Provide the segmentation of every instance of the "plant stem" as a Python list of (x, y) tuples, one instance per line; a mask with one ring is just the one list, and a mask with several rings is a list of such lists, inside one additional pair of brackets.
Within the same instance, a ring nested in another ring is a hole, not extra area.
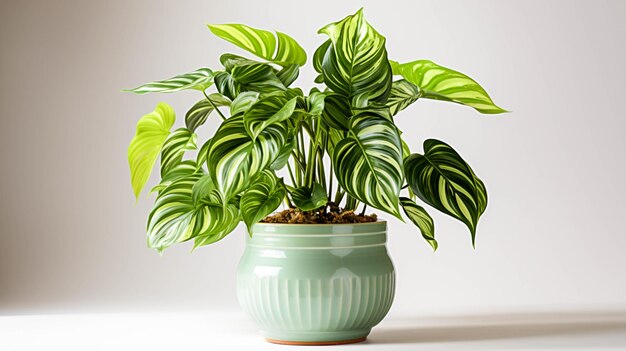
[(218, 108), (209, 97), (206, 93), (206, 91), (203, 91), (203, 93), (206, 98), (210, 103), (213, 107), (215, 111), (216, 110), (222, 119), (223, 120), (224, 120), (225, 122), (226, 118)]
[(362, 211), (360, 214), (362, 216), (364, 216), (367, 208), (367, 204), (364, 203)]
[(287, 163), (288, 170), (290, 177), (291, 182), (295, 185), (296, 184), (297, 184), (292, 170), (291, 165), (288, 161)]

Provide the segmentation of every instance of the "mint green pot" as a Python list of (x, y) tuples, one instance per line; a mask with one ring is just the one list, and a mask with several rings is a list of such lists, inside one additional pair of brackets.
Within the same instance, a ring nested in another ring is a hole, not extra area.
[(280, 224), (258, 223), (253, 228), (251, 237), (247, 238), (245, 251), (237, 269), (237, 294), (240, 305), (259, 325), (265, 338), (272, 342), (292, 344), (330, 344), (362, 341), (385, 316), (391, 307), (395, 289), (395, 272), (386, 248), (386, 222), (356, 224)]

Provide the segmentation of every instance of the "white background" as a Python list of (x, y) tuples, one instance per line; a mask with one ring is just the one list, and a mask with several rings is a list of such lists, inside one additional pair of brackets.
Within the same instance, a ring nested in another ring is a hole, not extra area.
[[(406, 1), (231, 1), (31, 1), (0, 4), (0, 160), (0, 315), (60, 313), (185, 311), (239, 313), (234, 292), (234, 272), (243, 248), (245, 231), (242, 226), (221, 242), (190, 254), (190, 244), (171, 248), (162, 257), (146, 248), (144, 227), (153, 198), (144, 194), (136, 205), (130, 188), (126, 152), (136, 121), (162, 100), (174, 105), (181, 124), (185, 111), (200, 97), (197, 92), (141, 96), (119, 93), (123, 89), (206, 66), (217, 68), (220, 53), (240, 51), (210, 34), (205, 23), (240, 23), (289, 33), (311, 54), (324, 38), (315, 32), (325, 24), (340, 19), (364, 5), (366, 18), (386, 37), (390, 58), (400, 61), (429, 59), (477, 78), (499, 105), (514, 112), (504, 115), (484, 116), (464, 106), (420, 100), (396, 118), (413, 151), (421, 151), (423, 139), (434, 137), (448, 142), (461, 153), (487, 185), (490, 203), (479, 225), (476, 250), (472, 249), (468, 230), (459, 222), (433, 211), (440, 248), (433, 254), (414, 226), (390, 220), (389, 249), (397, 271), (397, 296), (390, 316), (424, 316), (438, 313), (480, 315), (494, 311), (574, 311), (626, 310), (626, 233), (623, 227), (626, 159), (625, 120), (623, 105), (626, 76), (626, 3), (617, 1)], [(296, 84), (308, 90), (315, 73), (308, 63)], [(219, 120), (212, 119), (200, 134), (201, 141), (210, 135)]]

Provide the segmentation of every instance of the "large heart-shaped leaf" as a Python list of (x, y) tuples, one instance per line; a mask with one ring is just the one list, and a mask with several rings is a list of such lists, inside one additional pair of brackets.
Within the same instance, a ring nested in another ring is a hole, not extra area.
[(239, 218), (239, 212), (236, 206), (229, 204), (224, 205), (202, 201), (194, 201), (192, 194), (193, 187), (203, 175), (199, 173), (194, 174), (174, 181), (161, 192), (157, 198), (148, 220), (148, 246), (156, 249), (160, 252), (175, 243), (185, 241), (197, 237), (211, 237), (221, 239), (233, 230)]
[(242, 191), (248, 186), (251, 179), (271, 164), (276, 158), (284, 144), (287, 142), (288, 132), (285, 126), (281, 123), (276, 123), (267, 127), (253, 140), (247, 132), (242, 115), (238, 115), (230, 118), (223, 122), (216, 132), (209, 146), (207, 161), (209, 171), (224, 201), (228, 201), (235, 195)]
[(297, 208), (303, 211), (311, 211), (319, 208), (326, 205), (328, 201), (327, 195), (323, 187), (318, 183), (314, 183), (312, 187), (305, 186), (297, 188), (291, 193), (293, 201)]
[(422, 200), (440, 211), (449, 215), (461, 221), (467, 225), (471, 233), (472, 243), (474, 243), (477, 223), (487, 204), (487, 193), (483, 183), (474, 173), (468, 164), (462, 159), (460, 155), (447, 144), (437, 140), (429, 139), (424, 142), (424, 155), (416, 154), (410, 155), (404, 162), (405, 171), (407, 182), (414, 193)]
[(402, 147), (399, 133), (396, 127), (390, 120), (387, 110), (364, 110), (350, 118), (348, 136), (337, 144), (334, 148), (332, 159), (336, 176), (340, 185), (353, 197), (373, 207), (387, 212), (401, 219), (398, 206), (398, 199), (403, 180), (402, 157)]
[(161, 157), (161, 176), (163, 177), (171, 170), (181, 162), (185, 152), (191, 150), (197, 149), (196, 141), (197, 139), (196, 134), (185, 128), (179, 128), (169, 135), (162, 148)]
[(403, 209), (408, 218), (419, 228), (421, 232), (423, 237), (435, 251), (439, 245), (435, 239), (434, 224), (432, 217), (428, 214), (424, 208), (418, 205), (410, 199), (405, 197), (400, 197), (400, 202)]
[(286, 195), (286, 191), (272, 172), (264, 171), (256, 178), (254, 183), (242, 196), (240, 202), (240, 208), (243, 220), (246, 224), (249, 232), (251, 235), (251, 227), (269, 214), (276, 210)]
[(228, 41), (245, 50), (261, 58), (283, 65), (294, 64), (302, 66), (306, 63), (306, 53), (302, 47), (291, 37), (281, 32), (277, 32), (275, 37), (273, 33), (265, 30), (257, 29), (241, 24), (220, 24), (218, 25), (207, 25), (212, 33), (221, 38)]
[(329, 24), (318, 31), (329, 36), (331, 43), (324, 54), (321, 66), (324, 82), (332, 90), (350, 98), (364, 92), (368, 93), (370, 101), (385, 102), (391, 88), (392, 78), (392, 71), (388, 61), (385, 46), (385, 38), (376, 31), (364, 18), (361, 9), (356, 14), (349, 16), (338, 22)]
[(414, 84), (404, 79), (392, 82), (392, 88), (388, 99), (386, 105), (390, 110), (391, 114), (395, 116), (399, 112), (407, 107), (417, 100), (421, 95), (419, 88)]
[[(208, 118), (208, 117), (213, 111), (215, 107), (226, 106), (231, 106), (231, 101), (225, 96), (219, 93), (215, 93), (208, 95), (208, 99), (205, 98), (195, 103), (185, 116), (185, 123), (188, 129), (193, 132), (200, 126), (204, 124)], [(207, 100), (211, 98), (211, 101)]]
[(261, 99), (251, 106), (249, 110), (244, 113), (244, 124), (250, 136), (254, 139), (268, 126), (275, 123), (283, 121), (291, 117), (295, 109), (297, 98), (293, 98), (289, 100), (283, 95), (271, 95)]
[(190, 89), (200, 90), (203, 91), (213, 84), (213, 72), (208, 68), (201, 68), (189, 73), (183, 74), (164, 80), (148, 83), (133, 89), (122, 90), (126, 92), (132, 92), (138, 94), (143, 94), (156, 92), (163, 93), (170, 93)]
[(128, 150), (128, 159), (131, 176), (131, 182), (134, 194), (137, 199), (149, 177), (152, 169), (162, 147), (166, 140), (175, 121), (175, 113), (171, 106), (165, 103), (159, 103), (153, 112), (142, 117), (138, 122), (135, 135), (130, 144)]
[(348, 99), (338, 94), (330, 93), (325, 96), (322, 114), (322, 119), (326, 124), (335, 129), (342, 130), (348, 130), (348, 120), (352, 114), (350, 103)]
[(400, 75), (410, 82), (416, 85), (421, 91), (421, 97), (426, 98), (453, 102), (472, 107), (481, 113), (486, 114), (495, 114), (502, 113), (507, 111), (497, 106), (493, 101), (485, 90), (476, 81), (464, 74), (459, 72), (439, 65), (429, 60), (419, 60), (401, 64), (391, 61), (394, 74)]

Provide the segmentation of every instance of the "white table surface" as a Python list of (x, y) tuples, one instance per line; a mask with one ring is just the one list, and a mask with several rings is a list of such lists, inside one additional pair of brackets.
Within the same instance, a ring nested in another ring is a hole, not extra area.
[[(28, 315), (0, 315), (0, 350), (12, 351), (29, 350), (152, 350), (183, 351), (204, 350), (312, 350), (318, 347), (295, 347), (269, 344), (263, 340), (254, 324), (238, 310), (215, 312), (143, 313), (92, 313)], [(365, 343), (324, 348), (336, 350), (576, 350), (588, 350), (603, 349), (626, 350), (626, 310), (604, 310), (600, 311), (518, 312), (504, 312), (488, 314), (433, 314), (416, 317), (389, 315), (371, 334)]]

